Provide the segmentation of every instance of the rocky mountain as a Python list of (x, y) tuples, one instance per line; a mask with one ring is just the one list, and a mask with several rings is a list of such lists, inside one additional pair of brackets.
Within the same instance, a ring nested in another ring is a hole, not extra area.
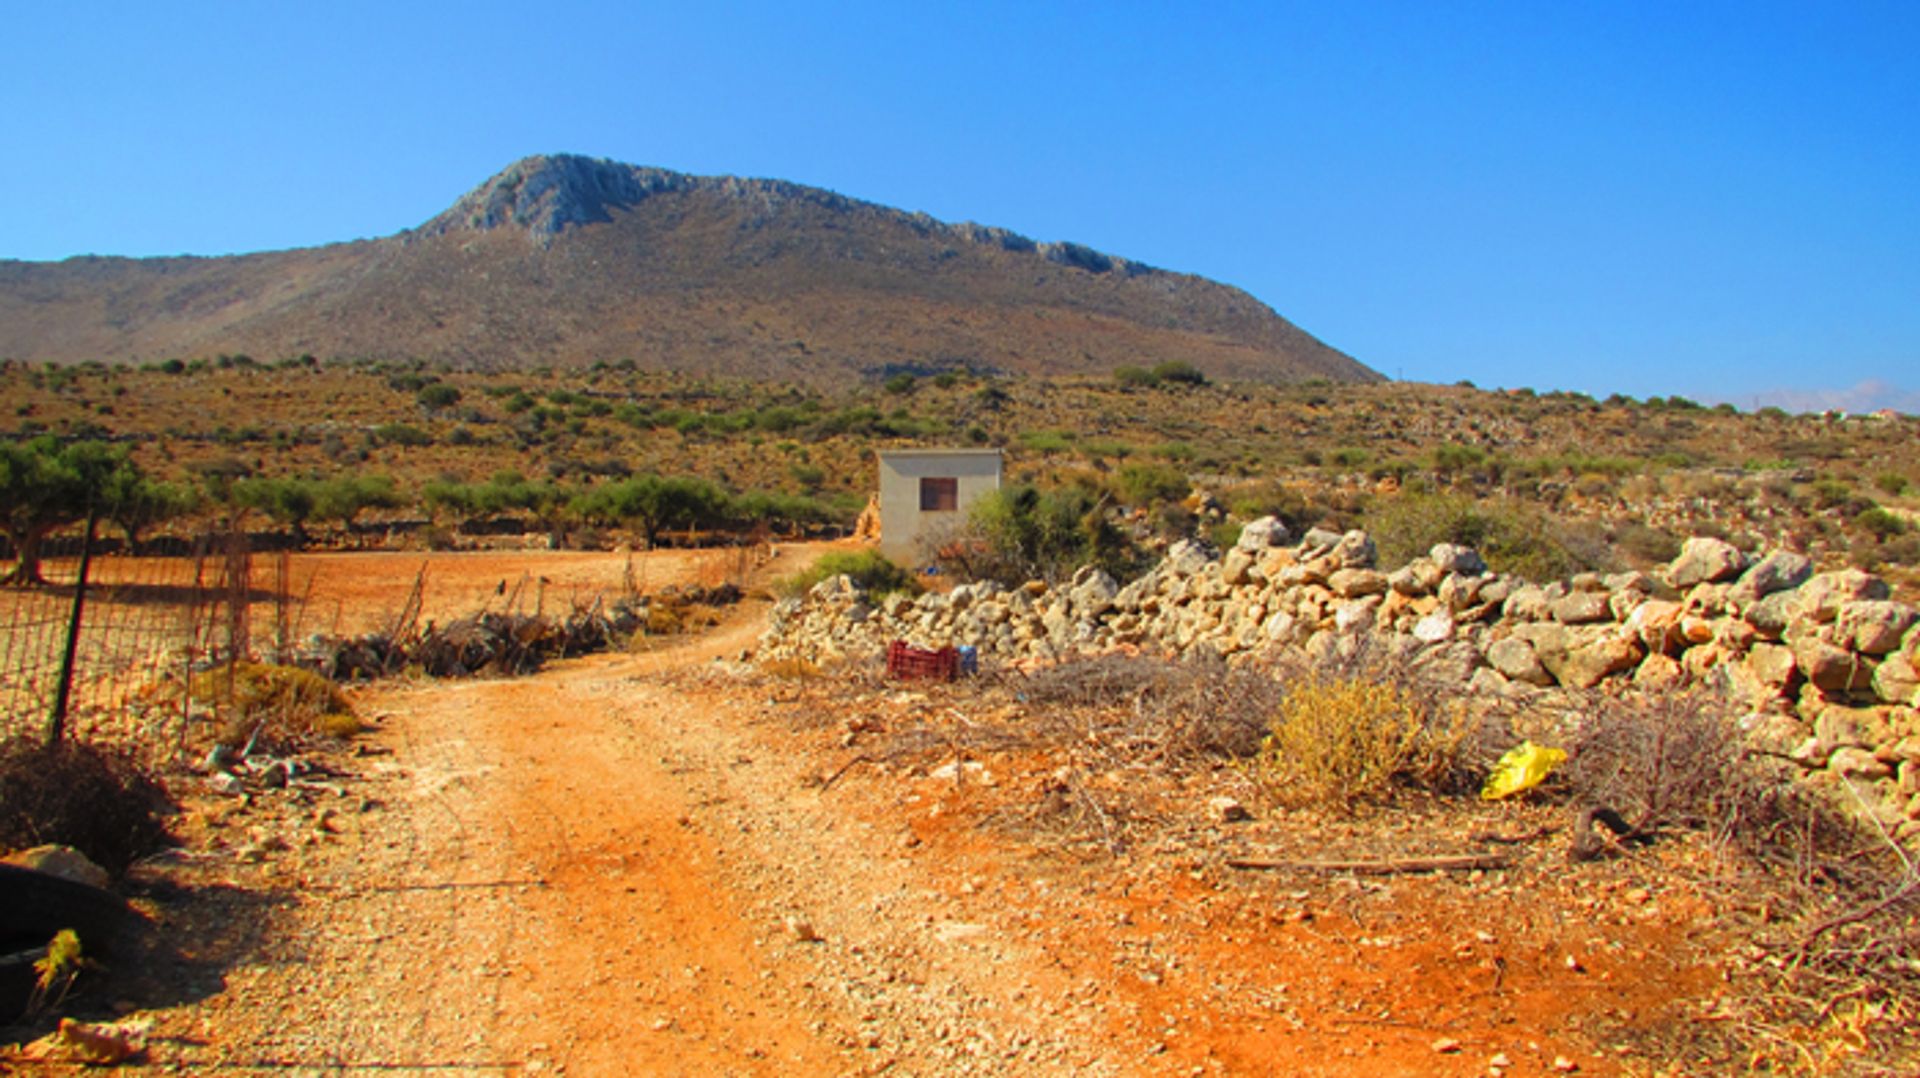
[(940, 221), (790, 182), (690, 175), (568, 154), (519, 160), (419, 228), (377, 240), (229, 257), (75, 258), (56, 263), (0, 262), (0, 357), (34, 361), (146, 361), (242, 352), (262, 360), (305, 354), (328, 358), (424, 358), (486, 368), (631, 360), (641, 366), (756, 378), (820, 379), (955, 367), (1043, 374), (1090, 373), (1179, 359), (1229, 379), (1372, 381), (1379, 375), (1311, 336), (1241, 290), (1191, 275), (1160, 270), (1071, 243), (1038, 243), (1004, 229)]

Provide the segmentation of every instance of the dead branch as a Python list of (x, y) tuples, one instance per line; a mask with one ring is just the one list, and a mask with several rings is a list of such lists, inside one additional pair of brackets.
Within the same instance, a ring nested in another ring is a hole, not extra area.
[(1230, 858), (1225, 862), (1229, 867), (1250, 870), (1285, 870), (1366, 875), (1391, 875), (1443, 871), (1467, 871), (1500, 869), (1512, 866), (1513, 857), (1501, 854), (1472, 854), (1368, 860), (1329, 860), (1325, 861), (1253, 858)]

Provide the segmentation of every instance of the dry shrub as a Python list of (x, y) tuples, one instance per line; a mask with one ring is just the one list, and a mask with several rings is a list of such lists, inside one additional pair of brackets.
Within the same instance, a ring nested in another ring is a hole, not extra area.
[(222, 709), (227, 716), (217, 740), (234, 748), (243, 745), (259, 731), (267, 735), (292, 736), (318, 734), (331, 737), (351, 736), (363, 729), (350, 703), (333, 682), (308, 670), (286, 666), (243, 662), (194, 674), (191, 689), (195, 701)]
[(1259, 757), (1260, 776), (1276, 798), (1286, 804), (1348, 809), (1361, 802), (1382, 800), (1400, 783), (1436, 789), (1449, 785), (1474, 726), (1467, 710), (1456, 704), (1443, 704), (1414, 685), (1384, 673), (1337, 674), (1311, 672), (1290, 687), (1279, 706)]
[(63, 742), (50, 748), (33, 739), (15, 738), (0, 743), (0, 848), (23, 848), (52, 843), (73, 846), (116, 877), (137, 859), (162, 848), (170, 840), (162, 819), (173, 805), (158, 781), (130, 756), (88, 744)]
[(819, 665), (808, 660), (797, 658), (785, 658), (765, 662), (760, 665), (761, 672), (767, 676), (784, 679), (814, 679), (823, 675)]
[(1610, 806), (1643, 831), (1690, 830), (1706, 834), (1722, 854), (1716, 861), (1729, 904), (1769, 910), (1755, 934), (1767, 961), (1754, 966), (1768, 985), (1744, 1000), (1742, 1023), (1729, 1031), (1762, 1069), (1799, 1072), (1832, 1046), (1837, 1021), (1853, 1022), (1842, 1055), (1881, 1061), (1911, 1034), (1900, 1032), (1920, 1015), (1920, 880), (1910, 855), (1843, 801), (1815, 788), (1776, 756), (1753, 751), (1727, 703), (1700, 694), (1593, 700), (1567, 740), (1569, 760), (1561, 775), (1577, 805)]
[(1199, 656), (1175, 660), (1121, 653), (1074, 658), (1039, 670), (1011, 684), (1018, 697), (1038, 710), (1036, 728), (1043, 736), (1098, 755), (1101, 767), (1152, 761), (1178, 770), (1207, 758), (1243, 759), (1256, 753), (1266, 729), (1266, 718), (1279, 695), (1279, 684), (1265, 672), (1232, 668), (1215, 656)]

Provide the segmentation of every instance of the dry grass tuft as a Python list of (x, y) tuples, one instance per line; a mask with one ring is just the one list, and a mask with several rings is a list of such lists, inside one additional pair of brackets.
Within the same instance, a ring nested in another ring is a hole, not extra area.
[(190, 689), (196, 702), (216, 708), (226, 716), (217, 740), (231, 747), (238, 747), (257, 736), (281, 737), (317, 734), (332, 737), (352, 736), (362, 729), (350, 703), (333, 682), (308, 670), (287, 666), (242, 662), (194, 674)]

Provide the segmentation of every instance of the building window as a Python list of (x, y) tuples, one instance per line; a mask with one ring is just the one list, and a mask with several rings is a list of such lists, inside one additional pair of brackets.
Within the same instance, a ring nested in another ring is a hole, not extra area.
[(920, 510), (925, 511), (954, 511), (958, 509), (958, 478), (921, 478), (920, 483)]

